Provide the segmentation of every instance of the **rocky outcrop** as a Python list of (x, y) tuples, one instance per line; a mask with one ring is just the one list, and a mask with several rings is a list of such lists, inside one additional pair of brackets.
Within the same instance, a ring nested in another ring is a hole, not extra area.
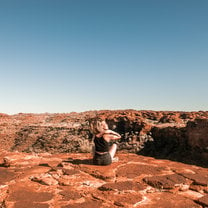
[(0, 208), (26, 208), (30, 207), (45, 208), (76, 208), (81, 207), (90, 208), (94, 207), (105, 208), (116, 208), (123, 207), (130, 208), (134, 207), (149, 208), (161, 207), (162, 208), (190, 207), (197, 208), (204, 208), (208, 206), (208, 191), (207, 186), (208, 174), (208, 170), (202, 167), (165, 160), (156, 159), (131, 153), (117, 153), (119, 161), (108, 166), (96, 166), (92, 164), (91, 155), (86, 153), (64, 153), (60, 154), (38, 153), (32, 153), (34, 154), (13, 152), (1, 151), (0, 156)]
[[(131, 207), (152, 208), (158, 207), (165, 208), (185, 207), (202, 208), (208, 207), (208, 189), (207, 185), (208, 177), (208, 137), (208, 112), (165, 112), (125, 110), (127, 111), (92, 111), (80, 113), (58, 114), (19, 114), (11, 116), (0, 113), (0, 208), (26, 208), (30, 207), (43, 208), (77, 208), (83, 207), (88, 208), (95, 207), (106, 208)], [(119, 143), (119, 150), (117, 154), (119, 161), (107, 166), (96, 166), (92, 164), (92, 155), (86, 152), (91, 152), (92, 142), (92, 136), (89, 130), (89, 120), (97, 116), (104, 118), (111, 128), (123, 135)]]
[(11, 116), (4, 114), (0, 114), (0, 143), (2, 148), (7, 150), (39, 153), (43, 152), (56, 153), (81, 152), (90, 152), (92, 147), (92, 136), (89, 130), (89, 120), (97, 116), (105, 118), (110, 128), (120, 133), (122, 137), (119, 143), (119, 150), (123, 152), (128, 152), (175, 160), (194, 163), (194, 160), (197, 164), (201, 163), (208, 164), (208, 141), (207, 137), (208, 129), (208, 112), (198, 111), (200, 112), (148, 111), (123, 110), (111, 111), (107, 110), (105, 111), (90, 111), (81, 113), (55, 114), (19, 114)]

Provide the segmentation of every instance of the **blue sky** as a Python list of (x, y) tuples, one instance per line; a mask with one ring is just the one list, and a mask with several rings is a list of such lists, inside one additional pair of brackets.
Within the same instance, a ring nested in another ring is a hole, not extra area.
[(48, 112), (53, 113), (107, 109), (165, 110), (174, 110), (189, 111), (208, 110), (208, 98), (206, 94), (208, 89), (208, 0), (202, 0), (59, 0), (0, 0), (0, 108), (0, 112), (4, 113), (13, 114), (21, 112), (40, 113)]

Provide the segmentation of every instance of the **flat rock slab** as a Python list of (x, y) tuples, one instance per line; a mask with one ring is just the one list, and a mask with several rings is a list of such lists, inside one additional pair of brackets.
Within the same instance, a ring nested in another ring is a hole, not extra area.
[(176, 187), (174, 186), (177, 186), (188, 183), (187, 179), (184, 177), (177, 174), (174, 174), (170, 175), (166, 175), (158, 176), (146, 177), (143, 179), (146, 183), (156, 188), (161, 189), (161, 188), (168, 189), (172, 189)]
[(15, 203), (14, 204), (13, 208), (30, 208), (28, 207), (35, 208), (49, 208), (49, 204), (43, 203), (35, 203), (28, 201), (24, 202), (24, 203), (20, 201)]
[(103, 203), (101, 201), (95, 200), (88, 200), (82, 203), (77, 203), (71, 204), (64, 206), (60, 207), (63, 208), (90, 208), (97, 207), (97, 208), (102, 206)]
[(186, 173), (182, 173), (183, 176), (190, 179), (191, 180), (193, 180), (194, 184), (205, 186), (208, 186), (208, 175), (204, 175), (203, 173), (192, 174)]
[(121, 182), (111, 183), (107, 183), (103, 185), (100, 188), (99, 186), (99, 190), (105, 191), (112, 190), (124, 191), (127, 190), (132, 190), (136, 191), (143, 190), (146, 188), (146, 185), (142, 183), (131, 181), (119, 181)]
[(96, 178), (101, 179), (105, 181), (112, 181), (115, 177), (115, 173), (114, 168), (115, 170), (115, 166), (116, 165), (112, 164), (108, 166), (97, 166), (89, 165), (85, 165), (81, 164), (83, 165), (79, 165), (80, 170), (87, 173)]
[(0, 185), (4, 185), (5, 183), (10, 181), (14, 179), (15, 179), (15, 177), (19, 174), (14, 173), (14, 171), (1, 167), (0, 168)]
[(114, 205), (122, 207), (130, 207), (137, 206), (135, 205), (143, 200), (143, 198), (142, 194), (135, 192), (124, 192), (106, 191), (94, 191), (96, 192), (92, 193), (93, 198), (98, 199), (104, 202), (110, 202)]
[(128, 164), (124, 166), (119, 167), (116, 172), (117, 177), (123, 177), (132, 178), (132, 179), (137, 177), (141, 175), (146, 175), (161, 174), (162, 171), (166, 169), (163, 167), (154, 166), (148, 165), (143, 165), (135, 163), (132, 164)]
[(76, 200), (81, 198), (82, 196), (79, 192), (71, 190), (64, 190), (66, 191), (62, 191), (58, 194), (62, 196), (62, 201)]
[(20, 189), (16, 191), (12, 193), (11, 193), (8, 199), (8, 201), (19, 201), (26, 202), (28, 201), (33, 203), (36, 202), (43, 202), (51, 200), (53, 197), (54, 196), (50, 193), (46, 192), (36, 192), (22, 189), (22, 190)]
[(120, 208), (118, 207), (132, 208), (136, 207), (153, 208), (157, 207), (162, 208), (176, 208), (180, 207), (187, 208), (203, 208), (207, 206), (207, 183), (208, 169), (197, 166), (179, 163), (167, 160), (160, 160), (149, 157), (140, 156), (135, 154), (117, 154), (119, 161), (107, 166), (96, 166), (91, 163), (91, 154), (61, 154), (57, 155), (41, 154), (32, 155), (25, 153), (14, 153), (6, 152), (4, 156), (2, 152), (2, 158), (6, 157), (10, 159), (11, 165), (7, 167), (0, 167), (0, 207), (13, 208), (28, 208), (32, 207), (37, 208), (78, 208), (82, 207), (87, 208), (97, 207), (102, 208)]
[(208, 195), (206, 195), (202, 197), (195, 201), (198, 203), (204, 206), (204, 207), (208, 207)]
[(157, 192), (159, 193), (154, 193), (149, 195), (149, 197), (140, 204), (139, 205), (138, 207), (145, 208), (202, 208), (200, 205), (189, 199), (185, 197), (179, 195), (175, 195), (170, 193), (164, 192)]

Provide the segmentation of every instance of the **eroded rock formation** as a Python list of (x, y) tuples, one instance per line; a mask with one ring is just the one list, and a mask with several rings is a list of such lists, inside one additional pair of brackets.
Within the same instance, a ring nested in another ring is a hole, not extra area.
[[(186, 207), (199, 208), (208, 207), (208, 121), (208, 112), (165, 112), (128, 110), (122, 111), (92, 111), (80, 113), (58, 114), (19, 114), (10, 116), (5, 114), (0, 114), (0, 208), (26, 208), (30, 207), (43, 208), (90, 208), (94, 207), (105, 208), (131, 207), (153, 208), (157, 207), (166, 208)], [(99, 167), (92, 164), (90, 151), (92, 146), (92, 136), (89, 130), (88, 121), (97, 116), (104, 118), (112, 129), (120, 133), (122, 137), (119, 143), (119, 150), (117, 154), (119, 161), (108, 166)]]
[(208, 164), (207, 157), (208, 159), (208, 112), (170, 112), (152, 111), (118, 110), (116, 111), (91, 111), (80, 113), (58, 114), (19, 114), (11, 116), (3, 114), (0, 115), (0, 143), (2, 148), (13, 151), (34, 152), (38, 153), (45, 152), (53, 153), (82, 152), (90, 152), (92, 145), (92, 136), (89, 130), (88, 121), (97, 116), (105, 118), (110, 128), (118, 132), (122, 135), (119, 145), (119, 150), (122, 151), (142, 154), (160, 158), (164, 158), (188, 162), (187, 161)]

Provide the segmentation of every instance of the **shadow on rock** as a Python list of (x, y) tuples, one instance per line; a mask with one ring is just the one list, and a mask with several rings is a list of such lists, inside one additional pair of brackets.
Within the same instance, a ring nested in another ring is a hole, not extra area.
[(187, 145), (180, 145), (173, 142), (174, 143), (167, 143), (167, 139), (165, 143), (158, 143), (154, 141), (145, 143), (144, 148), (137, 152), (138, 155), (148, 156), (153, 157), (157, 159), (165, 159), (184, 163), (186, 164), (200, 166), (206, 168), (208, 167), (208, 161), (203, 159), (201, 156), (201, 153), (199, 149), (195, 149), (191, 148)]
[(89, 165), (94, 165), (93, 162), (93, 160), (91, 159), (74, 159), (70, 158), (67, 160), (63, 162), (69, 162), (76, 165), (84, 164)]

